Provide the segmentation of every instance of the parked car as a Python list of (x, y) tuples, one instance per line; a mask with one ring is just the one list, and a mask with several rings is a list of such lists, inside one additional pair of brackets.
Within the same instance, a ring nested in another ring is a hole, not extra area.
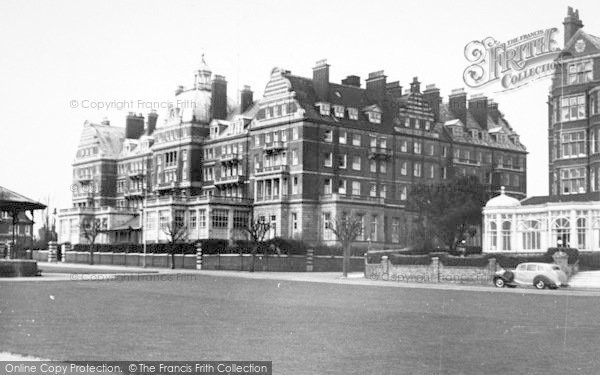
[(548, 287), (554, 290), (560, 286), (567, 286), (567, 276), (558, 265), (546, 263), (521, 263), (513, 270), (503, 270), (496, 272), (495, 276), (493, 280), (495, 286), (500, 288), (505, 286), (514, 287), (521, 285), (532, 285), (539, 290)]

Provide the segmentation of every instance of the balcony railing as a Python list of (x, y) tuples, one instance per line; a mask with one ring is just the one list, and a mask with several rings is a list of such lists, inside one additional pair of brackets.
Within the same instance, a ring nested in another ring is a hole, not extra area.
[(373, 159), (377, 158), (388, 159), (392, 156), (392, 150), (384, 147), (370, 147), (369, 154), (369, 158)]
[(289, 166), (287, 165), (272, 165), (274, 166), (269, 166), (258, 168), (255, 169), (255, 176), (262, 176), (270, 174), (283, 173), (289, 173)]
[(386, 203), (386, 198), (380, 197), (367, 196), (346, 194), (333, 193), (331, 194), (326, 194), (321, 196), (320, 199), (322, 201), (348, 201), (353, 202), (351, 201), (358, 202), (356, 201), (367, 202), (376, 204), (380, 204), (382, 205)]
[(241, 160), (241, 156), (237, 153), (228, 153), (226, 154), (222, 154), (220, 157), (221, 164), (222, 163), (236, 163)]
[(453, 160), (454, 163), (461, 164), (472, 165), (477, 166), (481, 165), (481, 162), (475, 159), (467, 158), (460, 158), (454, 157)]
[(145, 176), (145, 172), (142, 170), (131, 170), (133, 171), (129, 171), (128, 174), (129, 178), (134, 179), (140, 179), (144, 177)]
[(275, 142), (272, 142), (264, 145), (263, 148), (264, 152), (269, 153), (273, 153), (278, 152), (286, 148), (286, 146), (283, 142), (279, 141)]
[(243, 183), (245, 179), (243, 175), (236, 175), (234, 176), (222, 176), (216, 179), (214, 182), (215, 185), (230, 185)]
[(85, 174), (87, 175), (81, 175), (76, 178), (77, 181), (82, 184), (87, 184), (93, 181), (93, 175), (89, 174)]

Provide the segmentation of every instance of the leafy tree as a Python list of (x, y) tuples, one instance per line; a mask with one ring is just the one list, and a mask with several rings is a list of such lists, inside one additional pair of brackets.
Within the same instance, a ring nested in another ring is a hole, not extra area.
[(187, 226), (183, 223), (174, 219), (169, 223), (167, 223), (161, 227), (168, 239), (169, 245), (169, 253), (171, 256), (171, 269), (175, 269), (175, 257), (177, 246), (176, 248), (177, 243), (182, 242), (186, 240), (188, 235), (188, 230)]
[(250, 218), (248, 225), (243, 228), (244, 230), (249, 236), (252, 243), (251, 254), (252, 252), (252, 259), (250, 272), (254, 272), (255, 266), (256, 256), (258, 249), (264, 241), (264, 239), (271, 227), (270, 223), (266, 222), (264, 217), (261, 216), (257, 219)]
[(417, 214), (416, 221), (417, 225), (413, 232), (413, 236), (423, 247), (431, 248), (434, 236), (443, 242), (451, 249), (455, 249), (456, 245), (473, 232), (472, 227), (480, 224), (482, 219), (482, 208), (490, 197), (488, 186), (480, 183), (476, 176), (466, 176), (455, 179), (451, 182), (438, 184), (415, 184), (409, 193), (407, 208)]
[(350, 263), (350, 258), (351, 244), (362, 232), (362, 218), (357, 216), (349, 216), (343, 213), (342, 216), (336, 218), (333, 222), (329, 223), (329, 228), (335, 235), (342, 245), (343, 251), (343, 277), (347, 277)]
[(95, 243), (98, 235), (103, 232), (103, 227), (100, 219), (92, 216), (83, 219), (80, 225), (80, 230), (84, 238), (88, 241), (89, 245), (90, 259), (90, 265), (94, 264), (93, 258), (95, 247)]

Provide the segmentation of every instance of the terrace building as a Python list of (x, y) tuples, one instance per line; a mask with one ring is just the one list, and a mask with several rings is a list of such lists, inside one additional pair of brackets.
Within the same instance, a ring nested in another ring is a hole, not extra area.
[(364, 230), (358, 240), (371, 243), (374, 247), (407, 245), (414, 214), (406, 210), (408, 189), (415, 183), (439, 183), (457, 176), (475, 174), (495, 192), (504, 184), (512, 196), (523, 198), (526, 191), (526, 151), (518, 136), (492, 101), (483, 96), (473, 96), (468, 100), (464, 90), (454, 90), (447, 103), (442, 100), (439, 89), (430, 84), (423, 92), (416, 76), (405, 91), (398, 82), (388, 82), (383, 70), (369, 74), (364, 89), (359, 76), (350, 75), (337, 84), (329, 81), (330, 66), (322, 59), (313, 69), (313, 78), (300, 77), (282, 68), (273, 68), (261, 99), (255, 101), (249, 86), (240, 91), (239, 105), (232, 105), (226, 96), (226, 82), (222, 76), (212, 76), (205, 64), (198, 72), (193, 90), (177, 89), (177, 97), (184, 95), (196, 104), (193, 111), (182, 108), (170, 108), (164, 125), (156, 127), (156, 114), (150, 114), (144, 126), (144, 117), (129, 115), (125, 130), (102, 124), (85, 124), (79, 150), (92, 149), (91, 154), (78, 154), (74, 166), (74, 207), (61, 213), (61, 241), (81, 242), (80, 223), (84, 217), (102, 218), (106, 230), (101, 241), (140, 241), (142, 208), (146, 241), (165, 241), (164, 226), (172, 220), (186, 224), (190, 240), (204, 238), (242, 238), (249, 218), (263, 218), (271, 224), (269, 236), (300, 239), (308, 242), (332, 244), (337, 241), (329, 228), (333, 219), (345, 213), (362, 217)]

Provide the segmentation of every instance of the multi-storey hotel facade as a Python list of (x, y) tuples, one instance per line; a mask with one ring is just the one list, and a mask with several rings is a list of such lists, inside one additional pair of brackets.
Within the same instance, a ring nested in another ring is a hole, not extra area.
[(528, 198), (520, 201), (501, 194), (488, 202), (484, 211), (484, 251), (499, 251), (528, 252), (545, 251), (548, 247), (569, 246), (577, 248), (581, 251), (600, 251), (600, 112), (598, 105), (600, 98), (600, 38), (585, 33), (578, 12), (569, 7), (564, 23), (564, 48), (555, 62), (557, 67), (553, 76), (548, 102), (549, 195)]
[(178, 87), (173, 106), (161, 120), (156, 113), (128, 116), (125, 130), (106, 123), (85, 123), (73, 168), (73, 207), (61, 211), (59, 241), (84, 242), (80, 228), (83, 220), (99, 220), (103, 229), (98, 242), (166, 241), (165, 225), (174, 221), (187, 228), (189, 240), (208, 238), (244, 239), (248, 220), (262, 218), (271, 224), (268, 236), (300, 239), (312, 243), (334, 244), (336, 240), (329, 227), (335, 218), (345, 213), (362, 217), (364, 230), (358, 239), (374, 246), (402, 246), (408, 244), (413, 214), (406, 209), (408, 191), (414, 183), (440, 183), (462, 175), (476, 175), (495, 192), (504, 186), (510, 195), (523, 199), (526, 191), (526, 149), (495, 103), (482, 95), (467, 96), (463, 89), (454, 90), (446, 103), (442, 100), (439, 89), (432, 85), (423, 90), (416, 76), (405, 91), (397, 82), (388, 82), (382, 70), (369, 74), (364, 89), (358, 76), (350, 75), (338, 84), (329, 81), (330, 66), (322, 59), (313, 69), (313, 78), (300, 77), (280, 68), (273, 69), (262, 97), (255, 101), (250, 87), (243, 87), (236, 105), (227, 98), (227, 83), (224, 77), (213, 74), (203, 61), (191, 88)]

